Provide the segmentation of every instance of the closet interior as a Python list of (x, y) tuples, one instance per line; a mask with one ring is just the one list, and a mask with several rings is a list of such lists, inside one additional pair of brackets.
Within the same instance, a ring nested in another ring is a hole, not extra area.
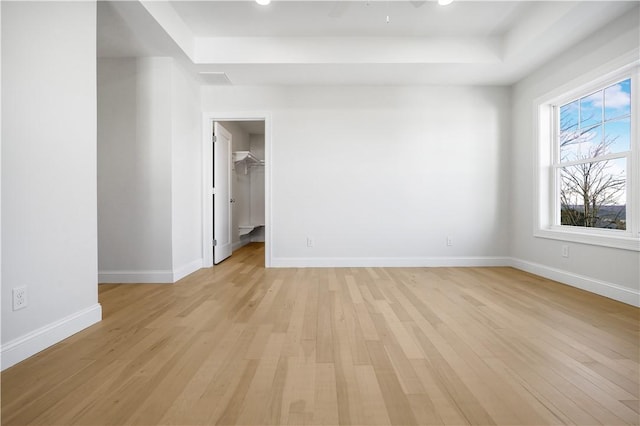
[(221, 123), (232, 135), (231, 147), (232, 151), (231, 195), (232, 199), (231, 223), (232, 231), (232, 251), (251, 242), (265, 242), (265, 234), (265, 130), (264, 121), (226, 121)]

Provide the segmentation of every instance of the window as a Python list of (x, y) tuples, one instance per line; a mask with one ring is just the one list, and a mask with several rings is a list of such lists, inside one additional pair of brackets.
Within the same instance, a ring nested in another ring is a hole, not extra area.
[(559, 199), (558, 207), (559, 225), (626, 230), (627, 171), (631, 158), (631, 79), (626, 79), (560, 106), (554, 106), (555, 131), (554, 142), (554, 176), (560, 190), (556, 195)]
[(640, 250), (640, 158), (637, 138), (638, 96), (637, 65), (566, 92), (536, 105), (538, 114), (538, 216), (536, 236), (636, 250)]

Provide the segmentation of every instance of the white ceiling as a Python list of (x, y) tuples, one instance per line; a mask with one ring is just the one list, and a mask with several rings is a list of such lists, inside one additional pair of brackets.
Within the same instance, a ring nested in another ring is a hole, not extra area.
[(98, 2), (98, 51), (100, 56), (132, 56), (167, 55), (178, 57), (198, 72), (206, 84), (230, 84), (219, 75), (224, 72), (232, 85), (345, 85), (473, 84), (506, 85), (514, 83), (547, 61), (625, 13), (638, 13), (640, 1), (508, 1), (456, 0), (449, 6), (440, 6), (434, 1), (298, 1), (274, 0), (270, 6), (260, 6), (250, 0), (222, 1), (144, 1), (136, 2)]
[[(252, 1), (220, 1), (206, 2), (174, 1), (170, 3), (177, 13), (198, 37), (261, 37), (268, 36), (295, 37), (412, 36), (443, 36), (469, 35), (480, 36), (502, 34), (514, 24), (530, 6), (530, 3), (502, 2), (465, 2), (443, 7), (432, 1), (305, 1), (275, 1), (269, 6), (261, 6)], [(385, 22), (389, 15), (389, 24)]]

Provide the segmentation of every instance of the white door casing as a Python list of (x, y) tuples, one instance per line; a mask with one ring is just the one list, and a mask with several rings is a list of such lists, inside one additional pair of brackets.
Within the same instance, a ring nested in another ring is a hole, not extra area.
[(265, 121), (265, 127), (265, 177), (265, 265), (268, 269), (272, 264), (272, 236), (273, 230), (271, 224), (271, 148), (272, 144), (271, 139), (272, 118), (270, 113), (262, 111), (256, 112), (216, 112), (210, 111), (203, 113), (202, 140), (202, 177), (203, 181), (202, 192), (203, 201), (202, 206), (202, 244), (203, 264), (205, 268), (213, 267), (214, 261), (212, 240), (214, 215), (213, 206), (213, 149), (212, 136), (214, 129), (214, 122), (219, 121)]
[(222, 126), (217, 121), (214, 125), (214, 130), (215, 140), (213, 145), (213, 238), (215, 242), (213, 250), (215, 264), (219, 263), (231, 255), (232, 251), (231, 208), (231, 149), (232, 135)]

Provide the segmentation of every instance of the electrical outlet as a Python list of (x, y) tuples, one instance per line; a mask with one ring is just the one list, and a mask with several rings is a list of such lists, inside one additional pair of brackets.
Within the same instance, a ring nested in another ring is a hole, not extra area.
[(452, 246), (453, 244), (453, 242), (452, 237), (447, 237), (446, 241), (446, 245), (448, 246)]
[(563, 245), (562, 248), (562, 257), (567, 258), (569, 257), (569, 246), (567, 245)]
[(22, 309), (26, 307), (28, 303), (27, 296), (27, 286), (12, 288), (13, 304), (13, 311), (17, 310)]
[(306, 244), (307, 247), (310, 248), (314, 246), (314, 243), (313, 238), (309, 237), (307, 237)]

